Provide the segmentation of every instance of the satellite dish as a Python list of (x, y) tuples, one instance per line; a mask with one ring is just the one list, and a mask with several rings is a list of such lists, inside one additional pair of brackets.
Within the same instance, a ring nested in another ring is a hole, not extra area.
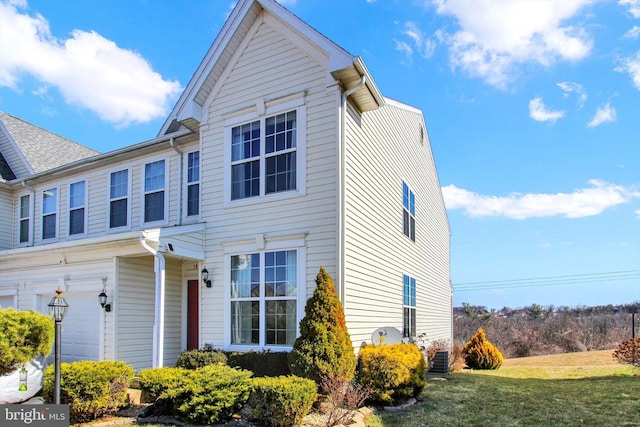
[(402, 334), (397, 328), (387, 326), (376, 329), (372, 334), (371, 340), (373, 344), (394, 344), (401, 343), (403, 338)]

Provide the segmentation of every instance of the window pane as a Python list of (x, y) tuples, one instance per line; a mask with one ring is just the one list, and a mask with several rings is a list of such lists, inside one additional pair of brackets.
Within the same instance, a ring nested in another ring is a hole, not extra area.
[(110, 198), (112, 199), (122, 197), (126, 197), (128, 193), (128, 170), (122, 170), (111, 174), (110, 191)]
[(403, 209), (403, 232), (406, 236), (410, 237), (410, 228), (409, 213), (407, 210)]
[(266, 345), (293, 345), (296, 337), (296, 300), (281, 300), (279, 301), (266, 301)]
[(415, 241), (416, 237), (415, 236), (415, 219), (416, 218), (412, 217), (410, 219), (410, 239), (413, 241)]
[(265, 254), (265, 297), (282, 296), (295, 296), (297, 293), (297, 252), (294, 250), (288, 251), (271, 252)]
[(296, 110), (265, 119), (265, 136), (266, 152), (267, 154), (296, 147)]
[(253, 161), (232, 166), (232, 200), (256, 196), (259, 196), (260, 171), (260, 161)]
[(145, 205), (144, 222), (148, 222), (159, 221), (164, 219), (164, 191), (158, 191), (160, 192), (150, 193), (145, 195)]
[(296, 152), (290, 152), (285, 154), (268, 157), (266, 160), (266, 194), (270, 193), (291, 190), (296, 188)]
[(145, 165), (145, 192), (157, 190), (164, 188), (165, 176), (165, 160), (161, 160), (151, 163)]
[(410, 312), (409, 314), (410, 309), (406, 307), (403, 310), (403, 337), (409, 337), (411, 332), (410, 319)]
[(232, 161), (242, 160), (260, 156), (260, 121), (256, 121), (251, 123), (235, 127), (232, 130)]
[(42, 221), (42, 239), (56, 238), (56, 214), (52, 214), (43, 216)]
[(187, 191), (187, 216), (199, 215), (199, 184), (193, 184), (188, 186)]
[(409, 207), (409, 190), (407, 184), (403, 182), (403, 205), (408, 211)]
[(84, 206), (85, 202), (85, 181), (80, 181), (82, 182), (72, 183), (69, 187), (69, 208), (75, 208), (79, 207)]
[(259, 302), (255, 301), (233, 301), (231, 304), (231, 340), (232, 344), (259, 344)]
[(26, 195), (27, 196), (21, 196), (20, 199), (20, 218), (29, 218), (30, 216), (30, 196)]
[(30, 222), (29, 219), (24, 219), (20, 221), (20, 232), (19, 241), (20, 243), (24, 243), (29, 241), (29, 226)]
[(42, 213), (45, 214), (52, 213), (56, 212), (57, 208), (57, 188), (46, 190), (43, 193), (43, 206)]
[(71, 235), (84, 233), (84, 207), (79, 209), (72, 210), (70, 211), (69, 234)]
[(110, 202), (110, 228), (121, 227), (127, 225), (127, 199), (123, 199), (119, 200)]
[(259, 254), (244, 254), (231, 257), (231, 298), (247, 298), (260, 296), (260, 265)]
[(410, 192), (409, 197), (409, 210), (412, 216), (415, 216), (415, 197), (413, 192)]
[(187, 178), (187, 182), (191, 183), (192, 182), (199, 182), (199, 173), (200, 161), (199, 150), (188, 154)]

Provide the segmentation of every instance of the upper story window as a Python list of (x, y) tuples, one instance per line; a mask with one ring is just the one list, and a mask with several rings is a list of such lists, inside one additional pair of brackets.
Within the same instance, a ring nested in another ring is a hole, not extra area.
[(163, 221), (165, 217), (165, 159), (145, 164), (144, 171), (144, 222), (147, 223), (158, 221)]
[(109, 228), (125, 227), (129, 225), (129, 171), (125, 169), (110, 174)]
[(69, 185), (69, 235), (85, 234), (86, 202), (86, 185), (85, 181), (79, 181)]
[(298, 189), (298, 134), (300, 130), (299, 125), (298, 110), (293, 110), (280, 114), (274, 115), (233, 127), (231, 131), (231, 200), (235, 200)]
[(200, 197), (200, 151), (196, 151), (187, 154), (187, 177), (186, 200), (186, 205), (187, 216), (195, 216), (199, 215)]
[(403, 182), (403, 233), (413, 241), (415, 242), (415, 196), (414, 194), (405, 182)]
[(52, 188), (47, 190), (43, 191), (42, 204), (42, 240), (56, 238), (57, 222), (58, 198), (58, 188)]
[(31, 199), (30, 195), (24, 195), (19, 198), (19, 244), (25, 244), (31, 242), (31, 225)]
[(403, 337), (416, 337), (416, 279), (407, 275), (403, 275)]

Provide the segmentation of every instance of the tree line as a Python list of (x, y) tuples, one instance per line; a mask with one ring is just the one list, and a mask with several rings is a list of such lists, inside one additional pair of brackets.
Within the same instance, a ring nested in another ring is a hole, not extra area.
[(479, 328), (483, 328), (488, 339), (499, 348), (505, 357), (521, 357), (583, 351), (615, 349), (621, 342), (632, 338), (632, 313), (635, 313), (636, 337), (640, 328), (640, 300), (631, 304), (619, 305), (566, 307), (544, 306), (537, 304), (521, 308), (513, 309), (506, 307), (500, 310), (489, 310), (483, 306), (473, 306), (467, 303), (453, 309), (454, 325), (454, 343), (464, 344), (474, 335)]

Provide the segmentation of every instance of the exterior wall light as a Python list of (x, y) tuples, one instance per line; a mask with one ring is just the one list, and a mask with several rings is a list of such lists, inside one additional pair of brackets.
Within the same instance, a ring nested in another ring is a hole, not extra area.
[(212, 282), (213, 281), (209, 280), (209, 273), (207, 269), (205, 268), (204, 267), (201, 271), (201, 278), (202, 282), (206, 285), (207, 288), (211, 288), (212, 286)]
[(104, 287), (98, 296), (98, 299), (101, 306), (105, 311), (106, 312), (111, 312), (112, 307), (110, 303), (107, 303), (107, 299), (108, 297), (106, 293), (106, 289)]

